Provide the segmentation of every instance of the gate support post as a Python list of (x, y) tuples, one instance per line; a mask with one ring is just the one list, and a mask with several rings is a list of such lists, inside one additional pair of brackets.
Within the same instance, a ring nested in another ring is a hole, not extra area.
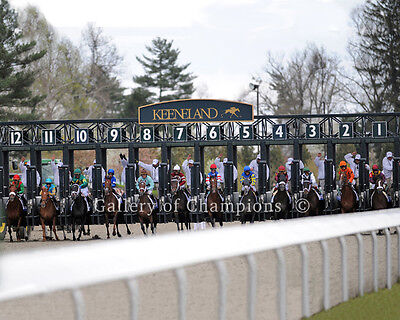
[[(259, 197), (261, 204), (262, 208), (267, 201), (266, 197), (266, 193), (268, 186), (267, 168), (266, 170), (267, 162), (267, 150), (266, 145), (263, 141), (261, 144), (260, 142), (260, 153), (261, 159), (258, 164), (258, 187)], [(259, 220), (263, 222), (266, 218), (266, 214), (262, 209), (262, 213), (261, 210), (259, 214)]]
[(92, 183), (93, 181), (92, 189), (93, 195), (95, 199), (94, 198), (93, 215), (92, 213), (93, 221), (95, 218), (96, 224), (100, 224), (101, 223), (100, 219), (100, 215), (97, 211), (97, 205), (98, 201), (102, 198), (102, 167), (101, 162), (97, 163), (97, 151), (96, 153), (96, 164), (94, 164), (92, 175)]
[(9, 173), (9, 152), (7, 151), (3, 151), (1, 147), (0, 148), (0, 165), (3, 169), (2, 176), (2, 182), (0, 185), (2, 189), (2, 197), (8, 197), (9, 193), (9, 180), (10, 182)]
[(167, 203), (167, 198), (169, 187), (168, 161), (168, 147), (162, 143), (161, 150), (161, 160), (159, 172), (159, 203), (160, 207), (159, 212), (159, 223), (167, 223), (171, 218), (171, 213), (164, 212), (165, 206), (166, 201)]
[(64, 165), (68, 165), (69, 169), (69, 171), (73, 172), (74, 168), (74, 150), (69, 148), (67, 145), (64, 145), (63, 148), (63, 163)]
[(224, 210), (224, 219), (227, 223), (233, 221), (233, 202), (234, 182), (233, 177), (234, 153), (234, 146), (230, 140), (227, 145), (227, 155), (228, 161), (224, 164), (224, 187), (225, 201), (227, 204), (227, 209), (229, 210)]
[(201, 187), (200, 178), (200, 174), (202, 167), (204, 170), (204, 149), (200, 147), (199, 143), (197, 141), (194, 145), (194, 162), (193, 166), (191, 170), (191, 186), (192, 206), (190, 206), (190, 212), (191, 222), (197, 223), (203, 220), (203, 217), (201, 211), (200, 200), (199, 202)]
[(64, 165), (58, 168), (59, 176), (60, 199), (60, 224), (64, 225), (65, 227), (68, 223), (67, 215), (68, 209), (68, 198), (70, 193), (69, 184), (69, 167), (66, 163)]

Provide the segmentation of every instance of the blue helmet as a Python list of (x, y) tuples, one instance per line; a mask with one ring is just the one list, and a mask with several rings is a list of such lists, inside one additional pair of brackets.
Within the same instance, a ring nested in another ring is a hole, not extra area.
[(115, 173), (113, 169), (109, 169), (108, 172), (108, 174), (114, 174)]
[(250, 167), (249, 166), (245, 166), (244, 169), (245, 173), (247, 171), (251, 171)]
[(51, 184), (52, 183), (52, 179), (51, 178), (47, 178), (45, 181), (46, 184)]

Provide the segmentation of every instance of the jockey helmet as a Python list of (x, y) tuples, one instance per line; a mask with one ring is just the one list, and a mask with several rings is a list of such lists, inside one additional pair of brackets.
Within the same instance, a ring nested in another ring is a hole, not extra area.
[(81, 170), (78, 168), (74, 170), (74, 174), (81, 174)]
[(51, 184), (53, 182), (51, 178), (47, 178), (45, 181), (46, 184)]
[(308, 167), (304, 167), (304, 172), (310, 172), (310, 169)]
[(28, 160), (25, 160), (23, 164), (25, 165), (29, 165), (29, 164)]
[(285, 171), (285, 167), (284, 166), (280, 166), (278, 169), (278, 171), (282, 172)]
[(345, 161), (341, 161), (339, 165), (340, 167), (344, 167), (342, 166), (347, 167), (347, 163)]
[(378, 164), (377, 166), (376, 164), (372, 166), (372, 170), (375, 171), (375, 170), (379, 170)]
[(249, 171), (251, 170), (249, 166), (245, 166), (244, 168), (244, 172)]
[(388, 158), (392, 158), (393, 156), (392, 151), (391, 153), (390, 151), (386, 153), (386, 157)]
[(141, 175), (145, 175), (143, 174), (147, 175), (147, 173), (143, 168), (141, 171)]
[(158, 159), (153, 159), (152, 164), (153, 165), (158, 165), (159, 162)]
[(180, 166), (179, 165), (175, 165), (173, 169), (175, 171), (180, 171)]
[(13, 176), (13, 180), (20, 180), (20, 176), (16, 174), (16, 175)]
[(211, 163), (210, 169), (217, 169), (217, 167), (215, 163), (213, 163), (212, 165)]
[(113, 169), (109, 169), (108, 172), (108, 174), (114, 174), (115, 173)]

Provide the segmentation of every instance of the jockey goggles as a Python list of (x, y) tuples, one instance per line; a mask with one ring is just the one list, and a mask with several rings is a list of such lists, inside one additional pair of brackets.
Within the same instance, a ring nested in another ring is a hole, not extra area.
[(344, 165), (340, 166), (340, 168), (345, 169), (347, 168), (347, 165)]

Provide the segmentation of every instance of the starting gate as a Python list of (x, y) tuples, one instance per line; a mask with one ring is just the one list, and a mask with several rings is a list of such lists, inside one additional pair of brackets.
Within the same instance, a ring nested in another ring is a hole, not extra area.
[[(400, 155), (400, 113), (383, 113), (365, 114), (295, 115), (270, 115), (256, 116), (253, 120), (238, 121), (167, 123), (141, 124), (136, 119), (61, 120), (17, 122), (0, 122), (0, 182), (4, 187), (0, 190), (2, 197), (7, 197), (9, 190), (9, 152), (14, 151), (29, 151), (31, 164), (27, 172), (27, 194), (29, 213), (28, 224), (36, 224), (33, 204), (38, 193), (36, 185), (36, 170), (41, 174), (41, 151), (62, 150), (64, 166), (60, 167), (61, 221), (67, 222), (67, 217), (69, 174), (74, 169), (74, 150), (95, 150), (96, 160), (93, 171), (93, 194), (95, 202), (102, 196), (102, 168), (107, 169), (106, 150), (126, 148), (128, 152), (128, 165), (126, 169), (126, 210), (125, 215), (128, 222), (135, 222), (135, 213), (128, 205), (134, 203), (136, 190), (135, 183), (138, 168), (136, 164), (139, 159), (139, 148), (161, 148), (161, 160), (159, 168), (159, 190), (160, 208), (165, 204), (170, 193), (171, 150), (175, 147), (189, 147), (194, 149), (194, 164), (191, 170), (191, 192), (195, 209), (191, 214), (192, 221), (202, 221), (204, 217), (198, 205), (204, 191), (199, 176), (205, 173), (204, 158), (204, 146), (225, 146), (228, 160), (225, 164), (224, 190), (226, 201), (230, 202), (234, 201), (237, 186), (233, 178), (233, 166), (237, 166), (237, 146), (253, 146), (258, 148), (260, 154), (258, 188), (261, 203), (269, 201), (267, 194), (270, 189), (269, 177), (265, 174), (267, 165), (274, 171), (270, 164), (270, 147), (275, 145), (284, 146), (291, 146), (293, 154), (291, 188), (296, 198), (300, 194), (300, 177), (299, 162), (302, 157), (302, 146), (314, 143), (326, 149), (325, 174), (326, 213), (332, 212), (336, 186), (335, 182), (336, 146), (342, 144), (352, 144), (361, 155), (360, 178), (361, 210), (368, 209), (368, 171), (363, 169), (369, 158), (369, 144), (374, 143), (391, 143), (394, 156), (393, 167), (393, 179), (394, 201), (399, 207), (400, 173), (399, 169)], [(160, 209), (160, 223), (170, 221), (170, 214)], [(92, 223), (102, 223), (101, 214), (95, 211), (92, 217)], [(226, 221), (232, 221), (235, 213), (228, 210), (224, 213)], [(259, 219), (263, 220), (269, 218), (262, 212)]]

